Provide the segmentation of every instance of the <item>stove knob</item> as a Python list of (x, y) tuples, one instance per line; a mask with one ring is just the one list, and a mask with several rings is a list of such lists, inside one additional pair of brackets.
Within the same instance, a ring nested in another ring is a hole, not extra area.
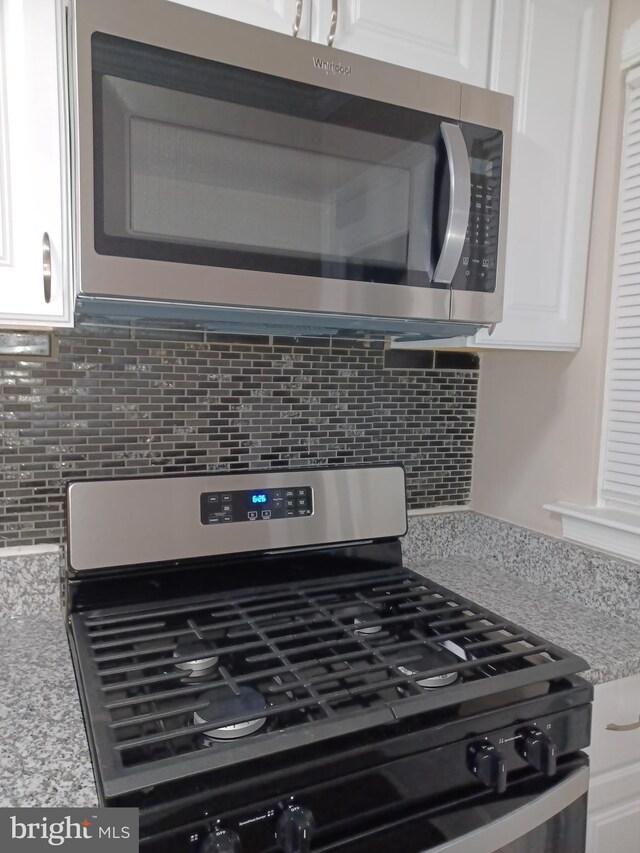
[(311, 838), (315, 828), (315, 820), (312, 813), (308, 808), (297, 805), (291, 805), (284, 809), (276, 824), (276, 840), (285, 853), (308, 853), (311, 849)]
[(532, 768), (544, 772), (546, 776), (550, 777), (556, 774), (556, 747), (553, 741), (538, 728), (532, 727), (519, 732), (520, 738), (516, 743), (518, 751)]
[(468, 758), (469, 766), (472, 773), (486, 786), (495, 789), (497, 793), (505, 793), (507, 781), (507, 769), (505, 756), (500, 752), (488, 741), (469, 746)]
[(198, 850), (198, 853), (241, 853), (241, 844), (239, 836), (234, 831), (221, 829), (216, 829), (207, 836)]

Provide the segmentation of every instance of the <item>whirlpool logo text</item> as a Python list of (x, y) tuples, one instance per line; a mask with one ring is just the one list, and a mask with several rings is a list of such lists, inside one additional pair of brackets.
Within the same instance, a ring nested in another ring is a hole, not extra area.
[(71, 851), (118, 851), (122, 853), (131, 853), (138, 850), (138, 809), (5, 809), (0, 809), (0, 849), (28, 853), (56, 848)]
[(352, 72), (352, 65), (346, 65), (339, 61), (330, 61), (313, 56), (313, 63), (315, 68), (322, 71), (327, 74), (350, 76)]

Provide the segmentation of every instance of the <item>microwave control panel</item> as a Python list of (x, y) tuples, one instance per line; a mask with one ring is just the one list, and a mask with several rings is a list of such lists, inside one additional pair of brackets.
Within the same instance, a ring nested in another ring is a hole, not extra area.
[(492, 178), (490, 170), (490, 160), (474, 164), (471, 157), (471, 200), (469, 221), (461, 260), (464, 277), (473, 279), (469, 289), (489, 292), (495, 289), (498, 231), (498, 207), (496, 181)]
[(460, 262), (452, 284), (454, 289), (489, 293), (495, 291), (496, 283), (502, 165), (502, 133), (468, 125), (462, 127), (469, 152), (470, 182), (470, 214)]
[(271, 521), (277, 519), (306, 517), (313, 514), (313, 489), (308, 486), (299, 486), (295, 487), (258, 489), (235, 491), (205, 492), (201, 494), (200, 504), (201, 524), (212, 525), (239, 522)]

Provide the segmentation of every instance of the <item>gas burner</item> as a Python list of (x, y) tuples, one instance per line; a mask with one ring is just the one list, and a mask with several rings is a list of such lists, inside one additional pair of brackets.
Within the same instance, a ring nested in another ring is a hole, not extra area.
[[(417, 673), (439, 668), (446, 665), (459, 663), (459, 658), (449, 650), (442, 648), (422, 647), (416, 650), (416, 657), (397, 665), (397, 669), (404, 675), (413, 676)], [(420, 686), (426, 688), (438, 688), (453, 684), (458, 678), (458, 673), (454, 672), (420, 678), (416, 683)]]
[(203, 743), (207, 746), (217, 741), (238, 739), (254, 733), (263, 727), (266, 721), (265, 717), (256, 716), (255, 718), (229, 725), (218, 725), (226, 720), (236, 717), (252, 714), (258, 715), (266, 710), (266, 702), (262, 695), (252, 688), (245, 686), (238, 687), (238, 693), (234, 693), (229, 686), (223, 685), (204, 692), (202, 699), (209, 702), (208, 706), (194, 713), (193, 721), (197, 725), (205, 723), (212, 723), (212, 728), (203, 732)]
[[(336, 616), (343, 621), (348, 622), (352, 622), (353, 626), (357, 626), (361, 624), (373, 621), (379, 614), (375, 608), (365, 604), (359, 603), (336, 610)], [(354, 634), (366, 635), (379, 633), (382, 629), (381, 625), (371, 625), (361, 628), (356, 627)]]
[(173, 658), (181, 658), (188, 655), (190, 659), (175, 663), (176, 668), (186, 673), (182, 681), (192, 681), (208, 678), (216, 668), (218, 661), (218, 656), (214, 647), (205, 641), (199, 640), (180, 640), (173, 651)]

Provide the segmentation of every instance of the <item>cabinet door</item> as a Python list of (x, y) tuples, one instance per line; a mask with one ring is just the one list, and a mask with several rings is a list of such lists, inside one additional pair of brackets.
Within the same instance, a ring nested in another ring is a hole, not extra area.
[[(396, 64), (482, 86), (487, 84), (492, 5), (490, 0), (396, 0), (338, 0), (338, 15), (334, 46)], [(314, 0), (312, 12), (312, 38), (325, 43), (330, 26), (331, 0)]]
[[(0, 325), (26, 327), (69, 325), (71, 311), (66, 192), (68, 178), (64, 99), (64, 65), (61, 54), (63, 17), (62, 4), (52, 0), (0, 0)], [(51, 299), (46, 301), (43, 271), (43, 236), (48, 234), (51, 251)]]
[(495, 8), (491, 87), (515, 96), (514, 127), (507, 241), (504, 318), (491, 337), (482, 331), (476, 341), (483, 346), (551, 350), (575, 349), (580, 346), (592, 198), (609, 1), (599, 0), (496, 0)]
[[(640, 847), (640, 765), (630, 769), (618, 771), (596, 780), (592, 784), (589, 794), (589, 810), (587, 820), (587, 840), (586, 853), (637, 853)], [(597, 800), (601, 789), (605, 789), (608, 800), (615, 798), (616, 802), (600, 808), (591, 806), (592, 800)]]
[[(638, 722), (640, 714), (640, 674), (597, 685), (594, 692), (590, 753), (592, 777), (597, 778), (623, 768), (635, 768), (640, 782), (640, 726)], [(640, 796), (640, 783), (637, 794)]]
[(309, 37), (309, 29), (311, 0), (241, 0), (176, 0), (171, 1), (177, 3), (272, 30), (292, 35), (295, 20), (298, 13), (300, 14), (300, 28), (298, 33), (299, 37)]
[(640, 837), (640, 728), (637, 723), (640, 712), (640, 674), (596, 686), (594, 693), (590, 754), (591, 772), (588, 807), (587, 853), (638, 853)]

